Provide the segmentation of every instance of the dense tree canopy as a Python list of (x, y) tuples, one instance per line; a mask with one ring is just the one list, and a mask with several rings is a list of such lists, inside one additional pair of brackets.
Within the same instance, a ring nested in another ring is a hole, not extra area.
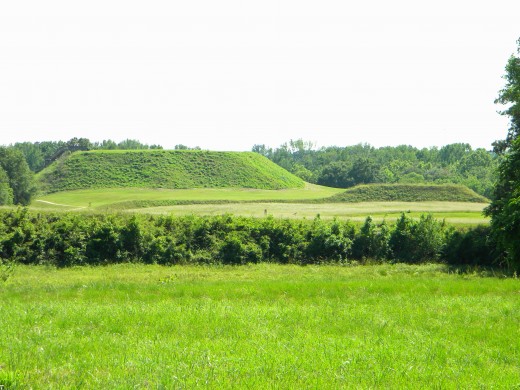
[(419, 149), (408, 145), (375, 148), (367, 144), (360, 144), (346, 147), (332, 146), (315, 149), (312, 143), (299, 140), (286, 143), (275, 149), (262, 145), (255, 145), (252, 150), (265, 156), (308, 182), (337, 187), (345, 188), (364, 183), (423, 183), (428, 182), (442, 184), (451, 183), (464, 185), (489, 198), (492, 194), (499, 157), (493, 152), (482, 149), (472, 149), (468, 143), (457, 143), (444, 146), (440, 149), (436, 147)]
[(498, 180), (495, 188), (493, 201), (486, 212), (491, 216), (491, 226), (493, 235), (499, 247), (503, 252), (506, 260), (513, 269), (520, 270), (520, 56), (520, 38), (518, 42), (517, 56), (511, 56), (506, 66), (505, 86), (499, 93), (499, 97), (495, 102), (509, 106), (500, 113), (510, 118), (510, 127), (506, 139), (495, 143), (496, 150), (504, 155), (499, 168)]

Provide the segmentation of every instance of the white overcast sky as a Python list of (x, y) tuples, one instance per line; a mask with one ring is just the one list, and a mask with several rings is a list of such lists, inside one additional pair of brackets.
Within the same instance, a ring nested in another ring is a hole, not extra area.
[(0, 1), (0, 145), (24, 141), (67, 140), (73, 137), (86, 137), (93, 141), (133, 139), (170, 148), (179, 143), (215, 150), (249, 150), (256, 143), (275, 147), (291, 139), (303, 138), (320, 146), (335, 145), (343, 146), (366, 142), (376, 146), (407, 144), (419, 147), (440, 146), (455, 142), (468, 142), (474, 147), (490, 148), (491, 142), (505, 137), (509, 121), (499, 116), (493, 102), (503, 84), (504, 67), (520, 36), (520, 0), (469, 1), (465, 0), (408, 1), (290, 0), (190, 0), (178, 1), (58, 0), (33, 1)]

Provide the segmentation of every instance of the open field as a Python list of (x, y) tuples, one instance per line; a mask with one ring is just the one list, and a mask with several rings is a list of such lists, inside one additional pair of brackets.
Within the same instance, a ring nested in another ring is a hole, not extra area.
[(487, 224), (490, 220), (482, 215), (482, 211), (488, 204), (457, 202), (363, 202), (361, 203), (320, 203), (316, 204), (282, 203), (246, 203), (224, 204), (204, 204), (167, 206), (128, 210), (128, 212), (140, 212), (158, 214), (186, 215), (190, 214), (199, 215), (219, 215), (227, 213), (246, 216), (261, 217), (267, 214), (279, 218), (304, 218), (313, 219), (318, 213), (322, 218), (331, 219), (335, 217), (349, 219), (353, 221), (364, 221), (369, 214), (374, 220), (379, 221), (385, 220), (393, 221), (399, 217), (402, 212), (409, 212), (409, 216), (419, 218), (421, 214), (432, 213), (436, 219), (445, 219), (447, 223), (458, 224)]
[[(323, 199), (340, 193), (345, 190), (308, 184), (302, 189), (272, 190), (244, 189), (217, 189), (213, 188), (199, 189), (160, 190), (148, 189), (96, 189), (59, 192), (39, 197), (32, 203), (31, 208), (36, 210), (63, 211), (111, 211), (115, 210), (144, 213), (184, 215), (190, 214), (201, 215), (218, 215), (227, 213), (246, 216), (263, 217), (267, 209), (267, 214), (282, 218), (314, 218), (318, 213), (323, 218), (346, 218), (356, 221), (362, 221), (370, 214), (377, 222), (383, 219), (394, 220), (402, 212), (409, 212), (410, 216), (417, 217), (424, 213), (432, 213), (436, 218), (443, 219), (450, 223), (471, 225), (488, 223), (488, 219), (482, 215), (482, 209), (488, 205), (484, 203), (431, 201), (425, 202), (394, 202), (322, 203), (276, 203), (277, 201), (286, 202), (293, 202)], [(134, 201), (154, 202), (169, 201), (204, 202), (209, 203), (136, 208), (131, 208)], [(234, 203), (218, 203), (220, 202), (238, 202)]]
[(325, 198), (344, 191), (340, 189), (320, 186), (307, 183), (304, 188), (295, 189), (273, 190), (229, 188), (169, 189), (121, 188), (80, 190), (54, 193), (38, 197), (32, 202), (32, 207), (37, 208), (55, 209), (88, 208), (94, 209), (99, 208), (103, 209), (117, 203), (135, 201), (161, 201), (165, 200), (188, 201), (253, 201), (300, 200)]
[(316, 388), (324, 389), (357, 388), (517, 388), (520, 384), (520, 298), (520, 282), (516, 279), (449, 274), (442, 265), (407, 266), (399, 264), (355, 267), (321, 266), (277, 266), (265, 264), (239, 267), (170, 267), (123, 265), (109, 267), (56, 269), (18, 266), (12, 279), (0, 287), (0, 383), (10, 388)]

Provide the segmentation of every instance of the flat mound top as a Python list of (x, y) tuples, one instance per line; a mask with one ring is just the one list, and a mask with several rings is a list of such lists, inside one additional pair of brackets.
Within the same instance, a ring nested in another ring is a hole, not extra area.
[(334, 202), (363, 202), (386, 201), (418, 202), (429, 201), (468, 202), (485, 203), (489, 203), (488, 199), (476, 193), (467, 187), (459, 185), (393, 184), (369, 184), (367, 185), (361, 185), (347, 189), (346, 191), (328, 198), (327, 201)]
[(72, 190), (96, 188), (122, 188), (120, 187), (177, 189), (184, 188), (223, 188), (230, 187), (239, 188), (274, 189), (304, 188), (304, 181), (259, 154), (251, 152), (225, 152), (182, 150), (168, 151), (164, 150), (98, 151), (76, 152), (55, 162), (37, 175), (40, 190), (47, 193)]

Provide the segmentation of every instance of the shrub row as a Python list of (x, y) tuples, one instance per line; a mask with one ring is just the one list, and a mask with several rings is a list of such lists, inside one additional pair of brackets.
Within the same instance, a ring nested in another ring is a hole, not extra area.
[(74, 213), (33, 213), (24, 208), (0, 211), (0, 255), (3, 259), (26, 264), (48, 264), (58, 266), (89, 265), (129, 262), (168, 264), (198, 263), (237, 264), (264, 262), (307, 264), (371, 259), (412, 263), (431, 261), (443, 261), (452, 264), (492, 265), (492, 246), (488, 241), (488, 228), (484, 227), (463, 231), (456, 230), (428, 214), (415, 221), (403, 214), (393, 226), (385, 222), (377, 224), (369, 216), (360, 228), (348, 221), (324, 221), (317, 217), (312, 221), (265, 218), (261, 219), (225, 215), (213, 217), (187, 217), (110, 214), (85, 215)]

